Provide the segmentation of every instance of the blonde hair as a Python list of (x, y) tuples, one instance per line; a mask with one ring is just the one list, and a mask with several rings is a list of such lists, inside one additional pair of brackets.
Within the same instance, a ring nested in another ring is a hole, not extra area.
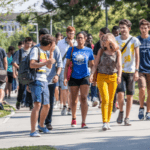
[(104, 49), (103, 43), (106, 42), (110, 44), (108, 45), (107, 46), (111, 47), (109, 48), (113, 50), (111, 51), (117, 51), (119, 49), (119, 45), (117, 43), (115, 38), (113, 34), (110, 33), (104, 34), (101, 39), (101, 44), (103, 51)]

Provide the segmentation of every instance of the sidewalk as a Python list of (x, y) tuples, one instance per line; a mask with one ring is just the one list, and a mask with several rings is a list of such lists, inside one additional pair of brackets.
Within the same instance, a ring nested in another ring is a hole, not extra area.
[[(103, 132), (101, 128), (102, 124), (101, 109), (89, 107), (87, 119), (87, 124), (90, 129), (81, 129), (81, 114), (79, 108), (77, 111), (77, 127), (73, 128), (70, 126), (71, 122), (71, 116), (61, 116), (60, 109), (54, 110), (53, 117), (53, 121), (52, 125), (54, 129), (52, 130), (50, 135), (46, 135), (42, 134), (41, 138), (29, 138), (30, 128), (30, 115), (31, 113), (28, 108), (21, 109), (20, 111), (16, 111), (15, 115), (10, 118), (5, 124), (0, 124), (0, 148), (6, 148), (20, 146), (44, 145), (50, 145), (55, 147), (61, 150), (116, 150), (143, 150), (150, 149), (150, 143), (149, 145), (150, 137), (150, 121), (138, 121), (138, 114), (139, 106), (133, 105), (131, 113), (131, 120), (132, 126), (117, 125), (116, 120), (118, 115), (118, 111), (112, 114), (111, 124), (112, 126), (112, 130)], [(8, 102), (13, 105), (15, 105), (15, 98)]]

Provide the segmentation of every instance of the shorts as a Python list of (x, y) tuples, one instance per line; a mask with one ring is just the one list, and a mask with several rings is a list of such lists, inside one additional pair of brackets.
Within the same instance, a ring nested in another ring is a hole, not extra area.
[(11, 71), (10, 74), (9, 72), (7, 76), (8, 78), (8, 82), (11, 83), (13, 82), (13, 73), (11, 76)]
[(86, 85), (90, 85), (89, 78), (89, 76), (85, 77), (81, 79), (76, 79), (71, 77), (68, 83), (68, 86), (75, 86)]
[(57, 83), (56, 82), (56, 87), (59, 87), (59, 79)]
[(48, 82), (45, 82), (37, 80), (29, 84), (29, 88), (30, 88), (33, 101), (34, 102), (38, 102), (44, 105), (50, 104), (49, 103), (49, 95)]
[(59, 85), (61, 88), (61, 90), (67, 90), (68, 88), (68, 86), (64, 86), (64, 69), (62, 69), (59, 79)]
[(117, 92), (125, 92), (125, 88), (126, 90), (126, 95), (134, 95), (135, 85), (134, 78), (133, 80), (134, 74), (135, 73), (122, 73), (122, 77), (121, 82), (118, 86), (117, 88)]
[(139, 89), (142, 88), (146, 88), (146, 84), (147, 85), (147, 89), (150, 90), (150, 74), (146, 73), (139, 73), (139, 77), (138, 84)]
[(4, 90), (6, 85), (6, 81), (5, 83), (0, 83), (0, 89), (3, 89)]

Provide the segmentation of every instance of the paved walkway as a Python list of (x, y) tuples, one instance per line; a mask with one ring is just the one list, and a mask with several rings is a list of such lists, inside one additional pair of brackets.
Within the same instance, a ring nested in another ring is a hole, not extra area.
[[(50, 135), (44, 135), (43, 133), (41, 138), (29, 138), (30, 128), (30, 112), (28, 108), (21, 109), (20, 111), (16, 111), (15, 115), (10, 118), (6, 123), (0, 124), (0, 148), (6, 148), (20, 146), (44, 145), (53, 146), (60, 150), (119, 150), (150, 150), (150, 121), (139, 121), (137, 117), (139, 106), (133, 105), (131, 113), (131, 120), (132, 126), (117, 125), (116, 120), (118, 112), (112, 114), (111, 124), (112, 126), (112, 130), (103, 132), (101, 128), (102, 124), (101, 109), (89, 107), (87, 119), (87, 124), (89, 129), (80, 129), (81, 123), (81, 117), (79, 108), (77, 111), (77, 127), (72, 129), (70, 125), (71, 121), (71, 116), (60, 116), (60, 110), (54, 110), (53, 121), (52, 125), (54, 129), (52, 131)], [(15, 104), (15, 98), (8, 102), (13, 105)]]

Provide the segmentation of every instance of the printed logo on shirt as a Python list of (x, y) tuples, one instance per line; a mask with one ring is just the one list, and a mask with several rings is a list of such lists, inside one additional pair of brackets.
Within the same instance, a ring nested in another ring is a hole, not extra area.
[(86, 63), (85, 59), (89, 59), (88, 58), (86, 54), (82, 52), (79, 52), (74, 54), (74, 58), (73, 58), (75, 62), (75, 64), (80, 65), (86, 64)]
[(40, 62), (46, 62), (46, 54), (44, 53), (40, 53)]

